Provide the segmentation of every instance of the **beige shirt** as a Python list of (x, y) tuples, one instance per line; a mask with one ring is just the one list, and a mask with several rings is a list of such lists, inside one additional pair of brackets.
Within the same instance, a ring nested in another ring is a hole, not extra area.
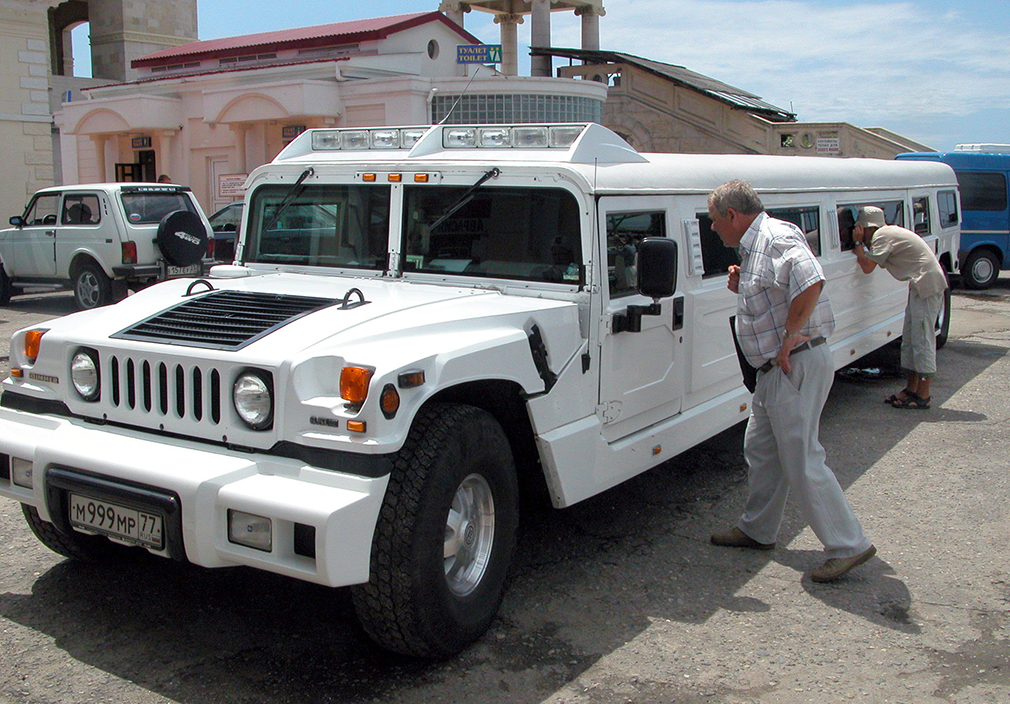
[(867, 257), (886, 270), (898, 281), (909, 281), (911, 287), (920, 298), (927, 298), (944, 291), (947, 287), (946, 277), (933, 252), (920, 236), (911, 231), (901, 227), (890, 225), (876, 230), (869, 242), (865, 243)]

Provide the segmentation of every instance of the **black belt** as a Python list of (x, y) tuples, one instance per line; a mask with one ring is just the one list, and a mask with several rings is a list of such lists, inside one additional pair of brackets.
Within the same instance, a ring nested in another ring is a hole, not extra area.
[[(816, 347), (825, 343), (826, 339), (822, 336), (820, 336), (809, 340), (796, 346), (790, 351), (790, 355)], [(767, 360), (762, 366), (758, 368), (758, 372), (769, 372), (775, 365), (773, 360)]]

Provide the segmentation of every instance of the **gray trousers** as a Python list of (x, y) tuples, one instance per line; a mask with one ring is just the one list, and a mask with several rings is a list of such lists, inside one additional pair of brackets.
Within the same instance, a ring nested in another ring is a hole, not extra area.
[(923, 298), (910, 288), (903, 326), (901, 349), (901, 367), (922, 376), (928, 376), (936, 373), (936, 340), (935, 323), (944, 300), (945, 292), (941, 292), (927, 298)]
[(778, 366), (759, 374), (745, 436), (744, 451), (748, 469), (748, 499), (738, 527), (761, 544), (775, 542), (782, 520), (787, 498), (791, 491), (805, 519), (823, 545), (827, 559), (851, 557), (866, 550), (870, 545), (833, 472), (825, 465), (825, 450), (818, 440), (820, 416), (833, 380), (833, 367), (828, 346), (823, 345), (794, 354), (790, 359), (792, 371), (787, 377)]

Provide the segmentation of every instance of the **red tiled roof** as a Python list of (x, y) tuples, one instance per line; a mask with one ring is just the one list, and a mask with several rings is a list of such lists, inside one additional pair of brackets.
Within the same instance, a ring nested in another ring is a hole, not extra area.
[(269, 53), (284, 50), (329, 47), (385, 38), (391, 34), (434, 21), (442, 22), (457, 32), (469, 43), (480, 43), (479, 39), (457, 25), (440, 12), (425, 12), (321, 25), (194, 42), (150, 54), (130, 62), (133, 68), (146, 68), (209, 59), (247, 55), (251, 53)]

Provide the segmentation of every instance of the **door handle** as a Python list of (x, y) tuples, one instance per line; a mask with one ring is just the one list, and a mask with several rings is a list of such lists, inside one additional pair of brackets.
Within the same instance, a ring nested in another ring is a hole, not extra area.
[(674, 299), (673, 304), (673, 315), (672, 330), (679, 330), (683, 328), (684, 324), (684, 310), (685, 298), (682, 296)]
[(48, 236), (55, 236), (55, 230), (49, 230), (44, 232)]

